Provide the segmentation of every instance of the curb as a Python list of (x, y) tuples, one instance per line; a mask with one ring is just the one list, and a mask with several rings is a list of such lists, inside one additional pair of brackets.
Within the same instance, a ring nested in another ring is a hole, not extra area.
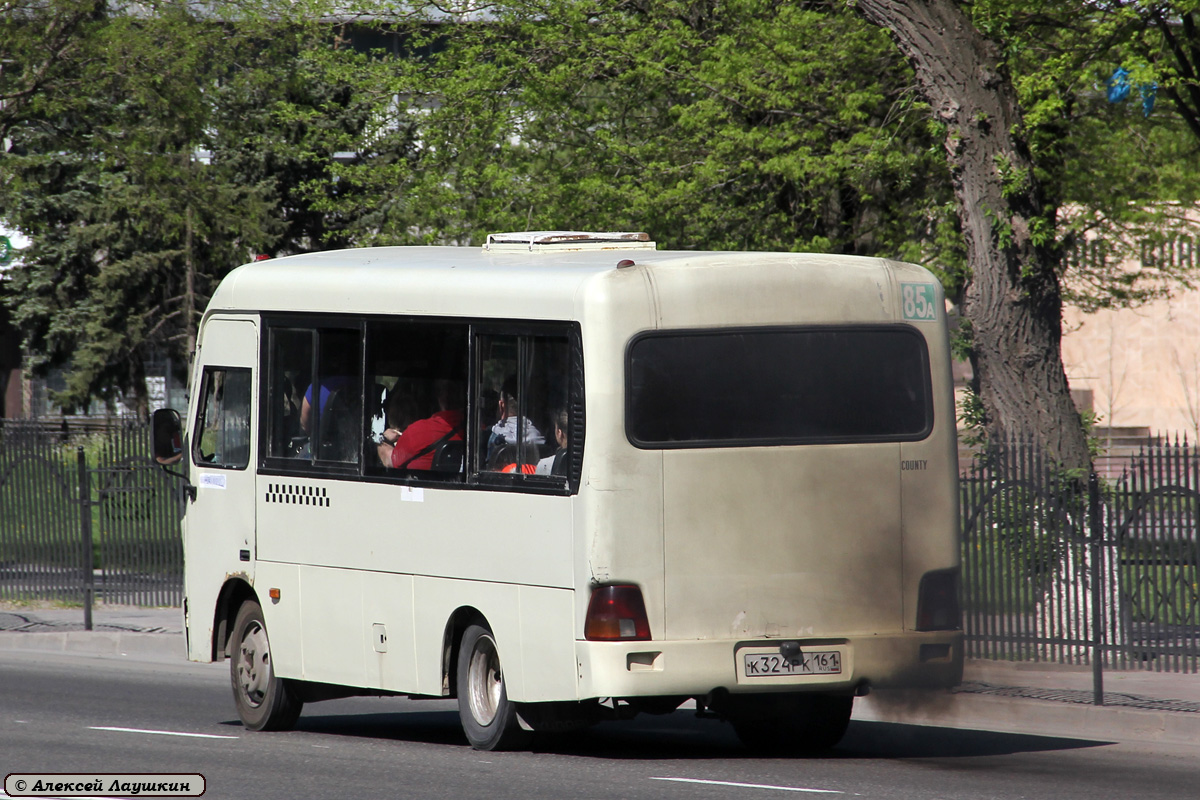
[(151, 633), (88, 631), (67, 631), (63, 632), (0, 632), (0, 651), (57, 652), (115, 656), (147, 656), (186, 659), (186, 649), (182, 633)]

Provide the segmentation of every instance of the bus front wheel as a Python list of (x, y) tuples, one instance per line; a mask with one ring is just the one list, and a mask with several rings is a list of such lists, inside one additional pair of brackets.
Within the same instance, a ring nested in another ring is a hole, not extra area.
[(520, 727), (515, 704), (508, 699), (495, 638), (488, 629), (479, 625), (471, 625), (465, 632), (460, 643), (456, 674), (457, 697), (461, 724), (468, 741), (475, 749), (488, 751), (520, 749), (528, 745), (532, 734)]
[(231, 643), (230, 676), (237, 711), (246, 728), (253, 730), (287, 730), (293, 726), (300, 715), (303, 703), (296, 696), (286, 681), (274, 673), (268, 637), (261, 607), (256, 601), (246, 601), (240, 608), (234, 625)]

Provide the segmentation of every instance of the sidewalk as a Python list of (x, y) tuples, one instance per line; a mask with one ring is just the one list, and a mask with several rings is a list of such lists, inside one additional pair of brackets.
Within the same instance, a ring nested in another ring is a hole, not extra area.
[(1143, 742), (1200, 747), (1200, 675), (1148, 671), (1106, 671), (1103, 676), (1104, 706), (1095, 706), (1091, 666), (1067, 666), (1050, 663), (974, 661), (965, 664), (963, 683), (946, 693), (876, 692), (856, 702), (855, 719), (1117, 742)]
[[(1200, 747), (1200, 674), (1141, 671), (1104, 672), (1105, 706), (1094, 706), (1091, 667), (1022, 662), (968, 661), (962, 684), (949, 692), (875, 692), (855, 702), (855, 719), (1108, 741), (1137, 741)], [(93, 631), (84, 631), (82, 608), (25, 608), (0, 605), (0, 649), (184, 659), (182, 612), (177, 608), (148, 608), (100, 605), (93, 611)]]
[(174, 607), (155, 608), (97, 605), (92, 612), (93, 630), (85, 631), (83, 607), (64, 608), (28, 607), (0, 604), (0, 651), (16, 649), (38, 651), (73, 652), (96, 655), (135, 655), (185, 658), (182, 610)]

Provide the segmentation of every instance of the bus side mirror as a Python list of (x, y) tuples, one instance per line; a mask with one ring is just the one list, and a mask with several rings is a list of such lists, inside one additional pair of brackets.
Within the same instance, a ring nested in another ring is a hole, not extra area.
[(158, 464), (164, 466), (174, 465), (180, 462), (182, 458), (182, 423), (180, 415), (176, 410), (169, 408), (164, 408), (153, 411), (151, 428), (153, 457)]

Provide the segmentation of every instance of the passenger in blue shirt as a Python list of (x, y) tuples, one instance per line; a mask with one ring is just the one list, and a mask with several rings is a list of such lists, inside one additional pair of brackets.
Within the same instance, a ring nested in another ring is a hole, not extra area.
[[(322, 379), (319, 400), (320, 413), (323, 413), (330, 398), (336, 391), (345, 387), (351, 382), (348, 376), (330, 376)], [(305, 392), (300, 411), (300, 425), (304, 432), (311, 434), (312, 418), (312, 400), (313, 388), (311, 383)]]

